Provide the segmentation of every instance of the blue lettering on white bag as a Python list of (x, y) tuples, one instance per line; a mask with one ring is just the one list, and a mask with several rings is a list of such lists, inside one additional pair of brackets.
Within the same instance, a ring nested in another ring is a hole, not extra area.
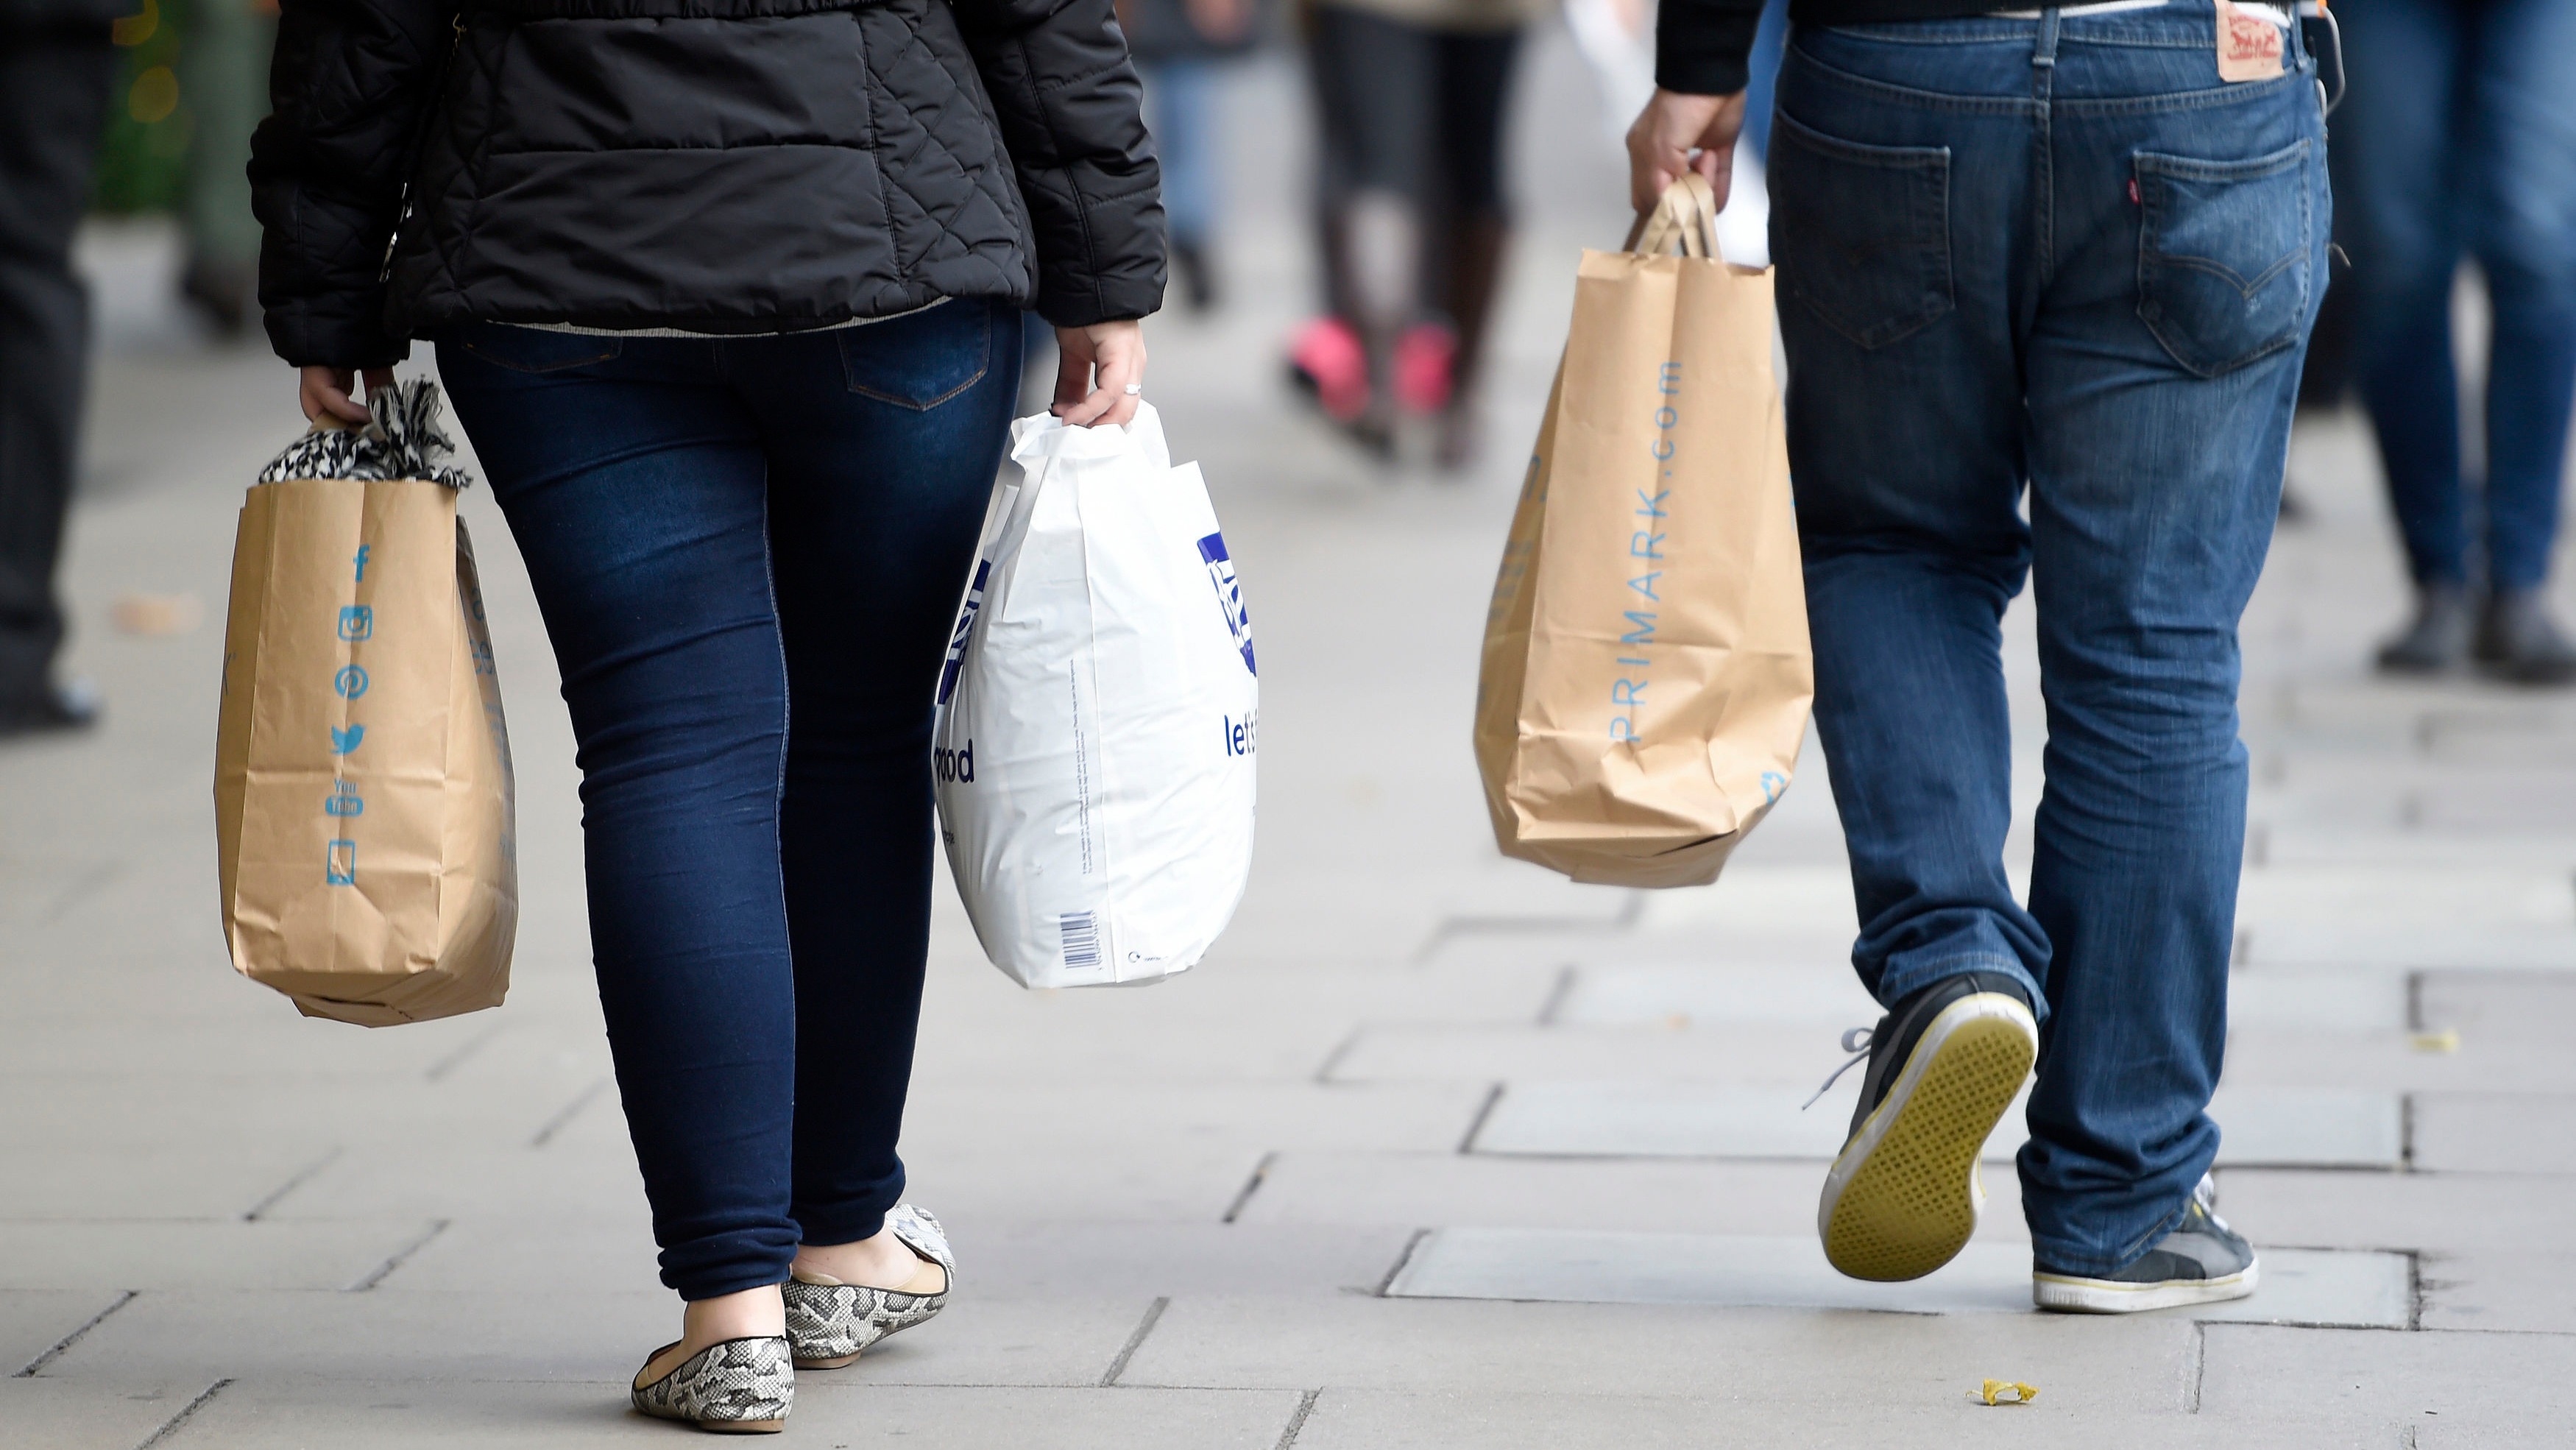
[(987, 559), (979, 562), (957, 622), (944, 663), (935, 703), (944, 706), (949, 700), (962, 668), (962, 659), (980, 609), (992, 562)]
[(1198, 550), (1208, 570), (1231, 634), (1249, 672), (1257, 675), (1251, 627), (1237, 576), (1221, 534), (1213, 533), (1198, 540)]

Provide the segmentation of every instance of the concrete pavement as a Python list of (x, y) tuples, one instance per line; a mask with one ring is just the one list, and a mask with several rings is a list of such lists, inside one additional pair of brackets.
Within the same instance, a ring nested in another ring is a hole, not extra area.
[[(1784, 805), (1712, 890), (1649, 894), (1576, 887), (1494, 854), (1466, 746), (1478, 630), (1517, 475), (1562, 331), (1575, 247), (1618, 237), (1621, 181), (1580, 64), (1554, 35), (1534, 52), (1515, 142), (1527, 224), (1498, 360), (1488, 464), (1455, 483), (1364, 464), (1287, 404), (1275, 348), (1306, 302), (1294, 76), (1265, 64), (1235, 85), (1231, 310), (1154, 324), (1152, 386), (1180, 455), (1204, 461), (1261, 630), (1266, 716), (1260, 863), (1235, 927), (1200, 971), (1151, 992), (1023, 994), (985, 964), (944, 886), (906, 1148), (916, 1198), (947, 1220), (962, 1260), (953, 1307), (845, 1371), (804, 1375), (790, 1440), (811, 1445), (1298, 1448), (1708, 1445), (2560, 1446), (2576, 1413), (2576, 1067), (2563, 1046), (2576, 980), (2576, 698), (2370, 678), (2367, 646), (2398, 614), (2399, 576), (2364, 432), (2348, 419), (2303, 431), (2291, 464), (2313, 517), (2282, 536), (2246, 627), (2245, 729), (2257, 780), (2238, 942), (2221, 1208), (2265, 1250), (2272, 1284), (2246, 1305), (2112, 1321), (2028, 1313), (2025, 1237), (2008, 1168), (1971, 1252), (1915, 1286), (1852, 1286), (1817, 1262), (1813, 1202), (1855, 1079), (1802, 1117), (1794, 1106), (1837, 1060), (1835, 1032), (1875, 1015), (1843, 965), (1853, 924), (1838, 830), (1813, 746)], [(208, 788), (223, 595), (238, 490), (295, 428), (287, 373), (264, 355), (192, 342), (155, 298), (153, 237), (127, 231), (92, 248), (109, 284), (91, 473), (66, 577), (80, 630), (70, 665), (102, 682), (111, 712), (96, 736), (0, 749), (0, 1441), (53, 1448), (673, 1444), (624, 1410), (623, 1380), (671, 1327), (590, 983), (569, 733), (524, 575), (485, 493), (470, 493), (519, 771), (524, 912), (513, 998), (500, 1011), (375, 1033), (309, 1020), (229, 972), (217, 930)], [(2042, 726), (2026, 605), (2009, 621), (2025, 859)], [(112, 608), (130, 594), (193, 597), (205, 621), (173, 635), (117, 633)], [(1970, 1396), (1989, 1377), (2038, 1385), (2036, 1404), (1990, 1408)]]

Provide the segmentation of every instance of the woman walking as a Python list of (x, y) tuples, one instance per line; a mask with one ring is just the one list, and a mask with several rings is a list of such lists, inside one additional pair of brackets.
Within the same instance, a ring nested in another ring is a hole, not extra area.
[(1023, 306), (1054, 323), (1064, 356), (1055, 409), (1072, 424), (1122, 424), (1133, 414), (1145, 359), (1137, 319), (1158, 308), (1164, 274), (1157, 173), (1110, 0), (531, 0), (459, 11), (451, 0), (288, 0), (253, 175), (265, 237), (261, 297), (275, 350), (300, 369), (306, 414), (360, 420), (353, 374), (380, 386), (412, 338), (426, 338), (527, 563), (556, 653), (579, 747), (592, 941), (604, 1015), (668, 1284), (686, 1301), (680, 1338), (650, 1355), (633, 1382), (637, 1409), (711, 1429), (778, 1430), (792, 1403), (794, 1367), (834, 1367), (944, 1305), (953, 1263), (935, 1218), (906, 1204), (897, 1147), (927, 949), (932, 842), (928, 746), (933, 686), (1013, 406)]

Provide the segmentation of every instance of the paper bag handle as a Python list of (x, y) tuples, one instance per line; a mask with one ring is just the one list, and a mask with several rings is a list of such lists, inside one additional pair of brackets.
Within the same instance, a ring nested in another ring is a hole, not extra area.
[(1654, 209), (1638, 218), (1622, 250), (1648, 254), (1663, 254), (1678, 245), (1681, 256), (1714, 259), (1720, 255), (1715, 230), (1718, 209), (1708, 180), (1692, 169), (1668, 186)]

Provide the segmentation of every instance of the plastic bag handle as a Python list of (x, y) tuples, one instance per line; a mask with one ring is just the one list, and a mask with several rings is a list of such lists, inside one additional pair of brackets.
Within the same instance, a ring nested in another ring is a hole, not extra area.
[(1715, 258), (1720, 255), (1714, 230), (1718, 210), (1709, 181), (1693, 169), (1668, 186), (1653, 211), (1639, 216), (1622, 250), (1647, 254), (1663, 254), (1676, 247), (1684, 257)]

